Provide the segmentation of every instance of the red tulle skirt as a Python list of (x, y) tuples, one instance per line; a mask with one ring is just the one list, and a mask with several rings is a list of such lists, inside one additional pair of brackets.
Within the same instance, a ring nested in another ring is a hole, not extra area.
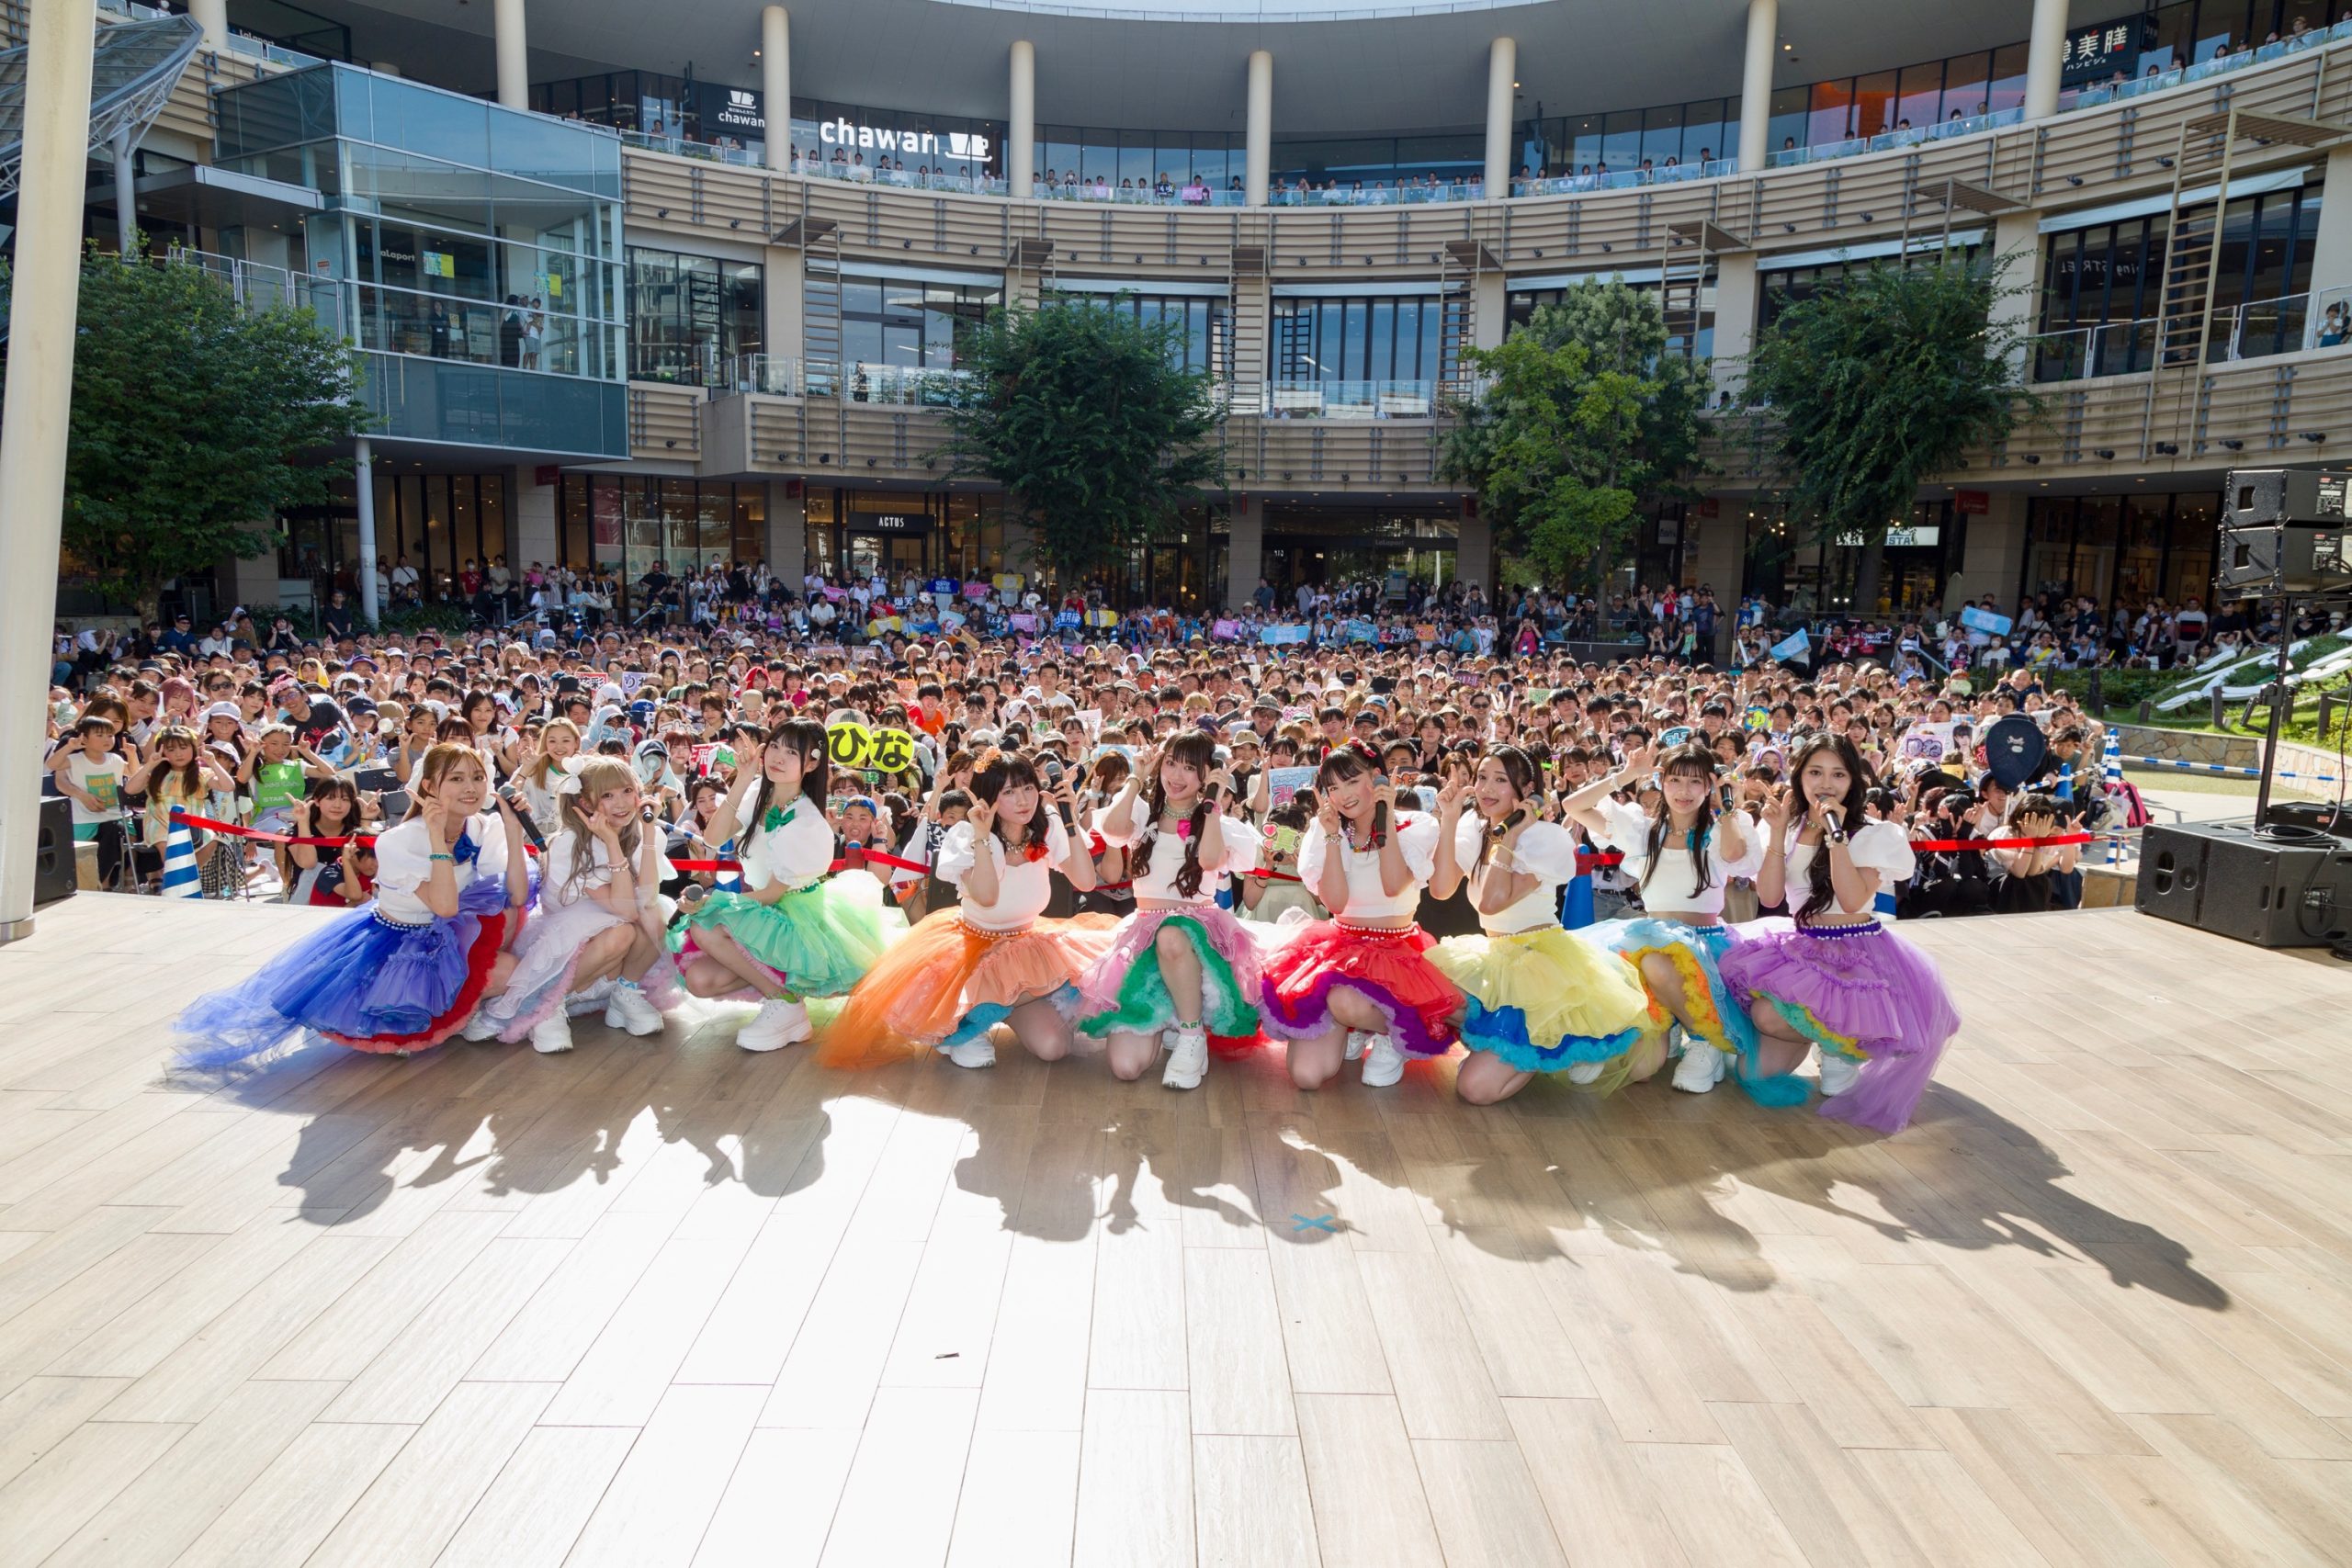
[(1328, 920), (1310, 923), (1264, 963), (1262, 1027), (1266, 1034), (1289, 1039), (1311, 1039), (1326, 1034), (1334, 1025), (1329, 1003), (1333, 990), (1343, 987), (1368, 999), (1389, 1019), (1388, 1032), (1405, 1052), (1423, 1055), (1441, 1055), (1455, 1043), (1464, 993), (1424, 956), (1436, 943), (1417, 926), (1387, 931)]

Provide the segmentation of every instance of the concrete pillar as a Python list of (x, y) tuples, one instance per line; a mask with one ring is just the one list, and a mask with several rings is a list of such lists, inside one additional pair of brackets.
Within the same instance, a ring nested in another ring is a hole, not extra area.
[(1472, 296), (1472, 345), (1480, 348), (1493, 348), (1501, 345), (1508, 329), (1508, 279), (1502, 272), (1495, 271), (1477, 274), (1471, 281)]
[(374, 567), (379, 552), (375, 515), (375, 491), (372, 479), (372, 446), (368, 437), (359, 436), (355, 443), (355, 493), (357, 533), (358, 582), (362, 620), (372, 626), (379, 622), (381, 606), (379, 600)]
[[(2314, 324), (2324, 319), (2326, 302), (2319, 298), (2323, 293), (2352, 286), (2352, 200), (2330, 209), (2323, 201), (2310, 281), (2314, 309), (2309, 313)], [(2327, 153), (2326, 175), (2344, 183), (2335, 188), (2352, 191), (2352, 146), (2341, 146)]]
[(519, 109), (528, 108), (528, 75), (525, 0), (493, 0), (493, 18), (497, 92), (498, 103), (506, 107)]
[(135, 187), (135, 138), (127, 128), (113, 138), (111, 148), (115, 203), (117, 208), (118, 254), (131, 257), (138, 244), (139, 235)]
[(1988, 512), (1965, 518), (1967, 532), (1962, 569), (1952, 574), (1944, 586), (1943, 603), (1948, 613), (1955, 614), (1962, 604), (1989, 595), (2005, 613), (2014, 612), (2027, 554), (2027, 513), (2030, 497), (2023, 491), (1994, 491), (1988, 495)]
[(804, 488), (796, 481), (771, 480), (767, 487), (764, 558), (772, 574), (783, 581), (794, 594), (799, 595), (806, 572), (806, 493), (788, 495), (786, 491)]
[(546, 484), (539, 482), (536, 467), (519, 466), (507, 470), (508, 561), (518, 581), (534, 560), (548, 566), (560, 565), (560, 534), (559, 519), (560, 483)]
[(188, 14), (198, 25), (202, 32), (201, 49), (217, 53), (226, 50), (228, 34), (226, 0), (189, 0)]
[(771, 357), (771, 377), (789, 372), (789, 384), (770, 381), (770, 388), (780, 392), (797, 393), (803, 389), (797, 369), (803, 355), (803, 320), (805, 280), (804, 253), (797, 249), (769, 246), (765, 251), (763, 270), (763, 351)]
[(1700, 657), (1723, 665), (1728, 661), (1744, 577), (1747, 499), (1736, 496), (1720, 496), (1690, 503), (1685, 512), (1683, 544), (1684, 580), (1688, 586), (1711, 588), (1719, 612), (1714, 644), (1700, 649)]
[(9, 363), (0, 429), (0, 492), (7, 507), (6, 525), (0, 528), (0, 945), (31, 935), (39, 807), (72, 394), (93, 58), (93, 12), (87, 0), (29, 0), (14, 281), (9, 309)]
[(1035, 148), (1035, 73), (1034, 45), (1024, 39), (1012, 42), (1010, 58), (1008, 134), (1004, 156), (1009, 195), (1026, 198), (1034, 194)]
[(2028, 65), (2023, 116), (2029, 121), (2049, 118), (2057, 112), (2068, 25), (2068, 0), (2034, 0), (2029, 43)]
[(1503, 36), (1490, 42), (1486, 123), (1484, 194), (1490, 199), (1510, 195), (1514, 141), (1512, 131), (1516, 83), (1516, 46), (1514, 39)]
[(1765, 169), (1769, 156), (1770, 105), (1778, 43), (1777, 35), (1778, 0), (1748, 0), (1738, 144), (1738, 169), (1745, 174)]
[(1484, 518), (1464, 516), (1458, 524), (1455, 575), (1458, 580), (1479, 585), (1492, 601), (1495, 591), (1495, 570), (1492, 523)]
[(791, 123), (791, 85), (788, 13), (782, 6), (765, 6), (762, 15), (762, 46), (763, 96), (766, 120), (764, 163), (769, 170), (781, 171), (789, 168)]
[(1251, 606), (1258, 581), (1263, 570), (1263, 529), (1262, 502), (1245, 495), (1236, 495), (1229, 516), (1227, 608), (1238, 612)]
[(1267, 204), (1271, 163), (1271, 143), (1272, 111), (1272, 58), (1269, 51), (1252, 51), (1248, 61), (1245, 200), (1250, 207), (1261, 207)]
[[(2028, 333), (2033, 331), (2041, 298), (2040, 273), (2045, 253), (2035, 213), (2001, 215), (1995, 222), (1994, 244), (1996, 256), (2014, 257), (2002, 279), (2003, 292), (1995, 299), (1992, 310), (1994, 322)], [(2013, 360), (2021, 374), (2025, 374), (2026, 351), (2021, 345)]]
[[(1762, 287), (1754, 253), (1735, 253), (1716, 257), (1716, 303), (1713, 340), (1712, 370), (1713, 392), (1731, 391), (1734, 400), (1738, 401), (1746, 357), (1753, 349)], [(1711, 404), (1721, 400), (1718, 396), (1710, 396)], [(1718, 585), (1718, 603), (1722, 603), (1722, 591)]]

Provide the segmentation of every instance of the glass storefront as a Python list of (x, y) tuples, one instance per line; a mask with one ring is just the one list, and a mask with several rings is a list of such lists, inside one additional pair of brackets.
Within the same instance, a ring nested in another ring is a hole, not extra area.
[(1393, 581), (1400, 572), (1405, 579), (1439, 587), (1454, 580), (1459, 520), (1453, 508), (1430, 512), (1384, 508), (1299, 507), (1269, 502), (1263, 509), (1261, 572), (1284, 604), (1301, 584), (1337, 586), (1370, 581)]
[(895, 585), (906, 578), (943, 576), (975, 581), (1001, 572), (1031, 570), (1027, 560), (1009, 560), (1003, 495), (938, 491), (865, 491), (839, 487), (813, 487), (807, 493), (805, 551), (808, 570), (840, 580), (884, 573)]
[(1271, 360), (1273, 380), (1295, 382), (1450, 380), (1453, 372), (1453, 346), (1443, 341), (1444, 300), (1439, 294), (1331, 298), (1307, 296), (1287, 297), (1278, 293), (1272, 300)]
[[(457, 575), (469, 564), (482, 568), (502, 555), (517, 576), (531, 563), (516, 560), (510, 547), (505, 474), (396, 474), (381, 463), (373, 476), (376, 543), (388, 571), (404, 564), (417, 572), (419, 593), (429, 603), (453, 598)], [(321, 604), (329, 591), (339, 587), (357, 602), (359, 551), (357, 513), (351, 479), (338, 479), (334, 500), (325, 506), (285, 516), (286, 536), (278, 550), (281, 579), (311, 581)]]
[[(2047, 235), (2034, 374), (2039, 381), (2143, 371), (2152, 367), (2157, 345), (2154, 319), (2163, 314), (2168, 214), (2162, 212)], [(2204, 351), (2208, 359), (2252, 358), (2301, 350), (2313, 327), (2308, 293), (2319, 227), (2323, 189), (2311, 185), (2233, 199), (2227, 207), (2211, 285), (2212, 309)], [(2202, 222), (2211, 205), (2189, 211)]]
[[(1001, 280), (944, 274), (848, 274), (840, 277), (841, 349), (854, 400), (920, 401), (925, 374), (948, 372), (956, 366), (958, 343), (1004, 298)], [(828, 308), (820, 298), (815, 309)]]
[(634, 583), (659, 558), (673, 576), (731, 561), (764, 559), (767, 486), (763, 481), (735, 483), (639, 475), (562, 474), (559, 500), (559, 547), (562, 563), (579, 571), (599, 567), (616, 569), (625, 583)]
[(1826, 540), (1810, 523), (1788, 516), (1781, 507), (1762, 504), (1736, 507), (1728, 501), (1718, 502), (1724, 512), (1743, 513), (1747, 540), (1742, 592), (1815, 615), (1889, 615), (1916, 610), (1940, 599), (1943, 584), (1961, 570), (1965, 555), (1968, 519), (1949, 499), (1916, 502), (1907, 523), (1890, 530), (1882, 560), (1878, 605), (1857, 610), (1852, 601), (1862, 551), (1858, 543)]
[(2104, 604), (2115, 599), (2134, 608), (2153, 596), (2177, 605), (2191, 596), (2212, 603), (2219, 496), (2216, 492), (2144, 493), (2098, 497), (2038, 497), (2028, 502), (2028, 547), (2018, 585), (2019, 598), (2088, 594)]
[(627, 252), (629, 374), (635, 379), (700, 385), (723, 385), (737, 356), (762, 351), (762, 268), (758, 265), (631, 245)]

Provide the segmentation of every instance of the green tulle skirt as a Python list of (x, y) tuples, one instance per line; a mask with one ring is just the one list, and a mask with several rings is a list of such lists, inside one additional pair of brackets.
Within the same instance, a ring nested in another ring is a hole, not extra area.
[(710, 894), (671, 933), (671, 944), (682, 968), (699, 953), (695, 932), (714, 927), (724, 931), (792, 993), (803, 997), (835, 997), (848, 993), (882, 954), (892, 919), (903, 928), (903, 919), (831, 878), (764, 904), (746, 894), (722, 891)]

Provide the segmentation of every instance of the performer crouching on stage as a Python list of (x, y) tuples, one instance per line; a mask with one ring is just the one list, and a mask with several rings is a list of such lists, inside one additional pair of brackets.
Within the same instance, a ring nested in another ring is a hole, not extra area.
[(377, 837), (376, 897), (297, 942), (240, 985), (197, 998), (174, 1025), (190, 1043), (178, 1059), (183, 1066), (224, 1066), (266, 1054), (301, 1029), (357, 1051), (404, 1055), (439, 1043), (461, 1029), (483, 997), (503, 989), (517, 963), (505, 949), (532, 896), (521, 824), (504, 797), (496, 799), (494, 816), (483, 809), (492, 797), (486, 761), (471, 745), (443, 741), (429, 748), (421, 760), (409, 818)]
[(1815, 734), (1801, 744), (1792, 762), (1792, 784), (1766, 811), (1770, 841), (1757, 876), (1758, 897), (1770, 906), (1786, 899), (1796, 918), (1757, 922), (1722, 963), (1723, 978), (1748, 1011), (1760, 1036), (1763, 1071), (1790, 1075), (1812, 1048), (1819, 1050), (1823, 1115), (1893, 1134), (1905, 1127), (1960, 1021), (1934, 960), (1879, 921), (1874, 897), (1912, 874), (1915, 853), (1898, 824), (1864, 821), (1865, 764), (1844, 736)]
[(1184, 1090), (1198, 1087), (1207, 1068), (1207, 1032), (1227, 1036), (1254, 1036), (1259, 1027), (1261, 952), (1242, 922), (1215, 903), (1219, 876), (1255, 866), (1259, 840), (1247, 822), (1226, 813), (1233, 784), (1208, 734), (1190, 729), (1149, 753), (1095, 825), (1107, 845), (1125, 849), (1136, 909), (1117, 926), (1107, 948), (1081, 979), (1080, 1031), (1106, 1041), (1114, 1076), (1132, 1081), (1151, 1065), (1164, 1038), (1170, 1052), (1162, 1086)]
[(1406, 1055), (1442, 1055), (1453, 1044), (1461, 992), (1424, 955), (1433, 942), (1415, 923), (1415, 911), (1433, 872), (1440, 829), (1434, 815), (1396, 816), (1394, 785), (1378, 769), (1377, 755), (1357, 743), (1327, 754), (1316, 776), (1319, 812), (1299, 848), (1300, 874), (1335, 918), (1305, 925), (1265, 962), (1264, 1030), (1288, 1041), (1288, 1065), (1295, 1084), (1311, 1090), (1331, 1080), (1345, 1061), (1363, 1057), (1362, 1081), (1372, 1088), (1394, 1085), (1402, 1076)]
[(929, 915), (889, 949), (858, 986), (826, 1034), (823, 1049), (829, 1060), (856, 1056), (878, 1042), (894, 1039), (936, 1049), (960, 1066), (983, 1069), (996, 1061), (991, 1032), (1001, 1022), (1040, 1060), (1059, 1060), (1072, 1048), (1070, 1016), (1080, 1005), (1076, 981), (1107, 946), (1114, 921), (1103, 915), (1042, 920), (1057, 869), (1082, 894), (1097, 885), (1090, 842), (1071, 832), (1075, 798), (1067, 775), (1047, 789), (1026, 756), (989, 751), (978, 760), (970, 783), (974, 801), (965, 820), (948, 830), (939, 848), (932, 874), (959, 890), (960, 904)]
[(688, 990), (698, 997), (760, 997), (760, 1012), (738, 1033), (737, 1043), (747, 1051), (769, 1052), (808, 1038), (812, 1032), (803, 998), (845, 995), (878, 958), (884, 946), (878, 888), (870, 876), (850, 879), (865, 885), (863, 897), (830, 877), (834, 835), (825, 809), (830, 777), (824, 726), (797, 718), (777, 726), (763, 744), (751, 739), (752, 727), (742, 726), (735, 778), (703, 835), (714, 842), (739, 839), (745, 892), (711, 892), (688, 914), (671, 938)]
[[(1676, 1089), (1701, 1094), (1712, 1089), (1732, 1062), (1743, 1063), (1742, 1082), (1757, 1097), (1775, 1103), (1773, 1088), (1759, 1083), (1754, 1063), (1757, 1039), (1746, 1008), (1724, 986), (1720, 963), (1738, 939), (1722, 919), (1728, 884), (1736, 876), (1753, 875), (1762, 847), (1752, 821), (1738, 809), (1717, 810), (1714, 759), (1703, 744), (1691, 741), (1664, 752), (1646, 747), (1629, 753), (1623, 767), (1573, 793), (1563, 805), (1567, 817), (1587, 828), (1595, 841), (1622, 852), (1623, 870), (1644, 900), (1643, 916), (1604, 928), (1607, 945), (1636, 967), (1650, 996), (1681, 1025), (1686, 1036), (1682, 1057), (1672, 1080)], [(1646, 782), (1656, 768), (1658, 795), (1647, 811), (1612, 800), (1614, 791)]]
[(537, 912), (514, 944), (518, 964), (503, 991), (488, 999), (464, 1032), (469, 1039), (530, 1040), (536, 1051), (550, 1055), (572, 1050), (567, 1007), (570, 998), (610, 980), (604, 1021), (639, 1037), (662, 1032), (662, 1015), (640, 984), (659, 965), (672, 984), (654, 983), (655, 993), (675, 1000), (659, 890), (667, 871), (660, 835), (644, 829), (642, 788), (629, 764), (611, 757), (571, 759), (554, 769), (550, 794), (560, 829), (546, 846)]
[(1668, 1018), (1646, 995), (1635, 971), (1615, 955), (1564, 930), (1559, 919), (1560, 888), (1577, 874), (1577, 840), (1568, 829), (1539, 819), (1543, 797), (1535, 761), (1517, 747), (1495, 744), (1480, 759), (1474, 783), (1450, 782), (1439, 796), (1439, 832), (1430, 894), (1442, 899), (1466, 877), (1483, 934), (1448, 938), (1429, 953), (1430, 961), (1467, 995), (1461, 1036), (1472, 1053), (1456, 1076), (1457, 1095), (1467, 1102), (1490, 1105), (1515, 1094), (1536, 1073), (1559, 1073), (1575, 1086), (1605, 1093), (1655, 1072), (1663, 1059)]

